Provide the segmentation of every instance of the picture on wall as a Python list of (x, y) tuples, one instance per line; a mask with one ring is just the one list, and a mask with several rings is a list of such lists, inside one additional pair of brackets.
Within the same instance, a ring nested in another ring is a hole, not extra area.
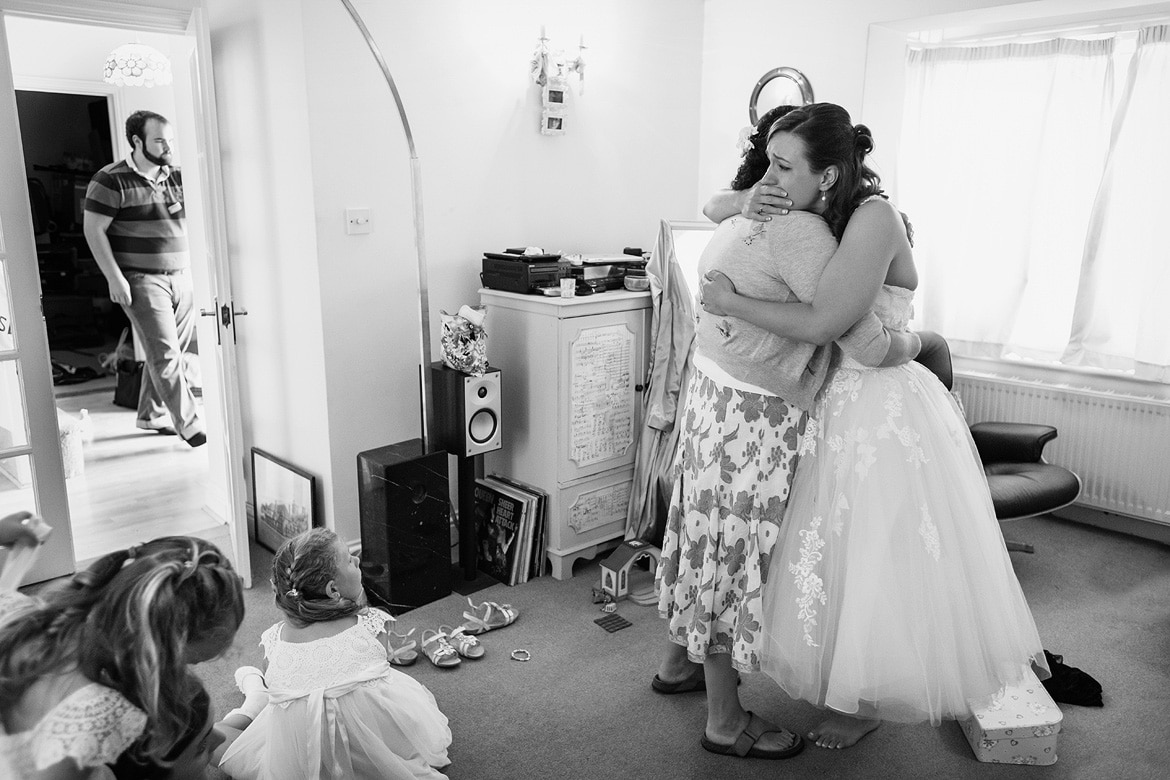
[(256, 539), (267, 549), (275, 553), (285, 541), (319, 524), (315, 500), (315, 477), (304, 471), (258, 448), (252, 448), (253, 502), (256, 521)]

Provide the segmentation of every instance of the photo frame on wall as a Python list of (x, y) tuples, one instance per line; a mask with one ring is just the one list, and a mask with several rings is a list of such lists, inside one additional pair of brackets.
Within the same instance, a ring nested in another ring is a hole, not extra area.
[(564, 122), (565, 118), (563, 114), (557, 111), (551, 111), (545, 110), (542, 114), (541, 134), (546, 135), (560, 135), (565, 133)]
[(550, 81), (550, 83), (544, 86), (542, 92), (542, 101), (544, 108), (551, 109), (564, 108), (566, 101), (566, 84), (562, 81)]
[(275, 554), (286, 540), (321, 524), (316, 503), (316, 480), (314, 476), (254, 446), (251, 451), (253, 506), (255, 515), (257, 542)]

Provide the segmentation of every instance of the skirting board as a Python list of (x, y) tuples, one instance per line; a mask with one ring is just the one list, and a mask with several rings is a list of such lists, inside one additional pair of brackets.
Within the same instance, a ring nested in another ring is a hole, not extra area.
[(1074, 504), (1052, 513), (1053, 516), (1063, 520), (1068, 520), (1134, 536), (1170, 545), (1170, 526), (1160, 523)]

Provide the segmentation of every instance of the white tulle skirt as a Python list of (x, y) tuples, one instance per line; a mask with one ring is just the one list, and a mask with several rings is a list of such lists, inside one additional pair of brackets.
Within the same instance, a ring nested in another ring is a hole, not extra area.
[(1017, 680), (1034, 661), (1042, 678), (1047, 676), (1042, 645), (1003, 542), (977, 452), (958, 405), (935, 376), (919, 364), (889, 369), (842, 368), (831, 378), (805, 431), (787, 512), (764, 590), (762, 669), (794, 697), (846, 714), (887, 720), (938, 724), (943, 718), (966, 717), (968, 700), (982, 698)]
[(378, 678), (300, 694), (277, 694), (225, 753), (219, 767), (236, 779), (286, 780), (361, 778), (367, 780), (442, 780), (445, 776), (434, 768), (448, 765), (447, 750), (452, 738), (446, 717), (441, 713), (431, 692), (408, 675), (392, 670)]

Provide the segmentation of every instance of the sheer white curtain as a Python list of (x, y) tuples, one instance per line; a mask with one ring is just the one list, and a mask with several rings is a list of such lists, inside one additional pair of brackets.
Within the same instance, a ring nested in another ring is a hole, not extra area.
[[(1059, 360), (1069, 342), (1087, 231), (1109, 144), (1114, 103), (1112, 39), (1087, 41), (1060, 39), (1037, 43), (910, 50), (902, 143), (899, 152), (898, 206), (910, 216), (915, 228), (915, 255), (921, 275), (916, 326), (942, 332), (958, 354), (999, 357), (1010, 353), (1047, 360)], [(1163, 154), (1155, 144), (1149, 155)]]
[(1170, 218), (1170, 85), (1170, 24), (1142, 29), (1119, 104), (1104, 173), (1088, 227), (1071, 338), (1062, 362), (1133, 370), (1136, 377), (1170, 383), (1170, 242), (1167, 238), (1167, 222)]

